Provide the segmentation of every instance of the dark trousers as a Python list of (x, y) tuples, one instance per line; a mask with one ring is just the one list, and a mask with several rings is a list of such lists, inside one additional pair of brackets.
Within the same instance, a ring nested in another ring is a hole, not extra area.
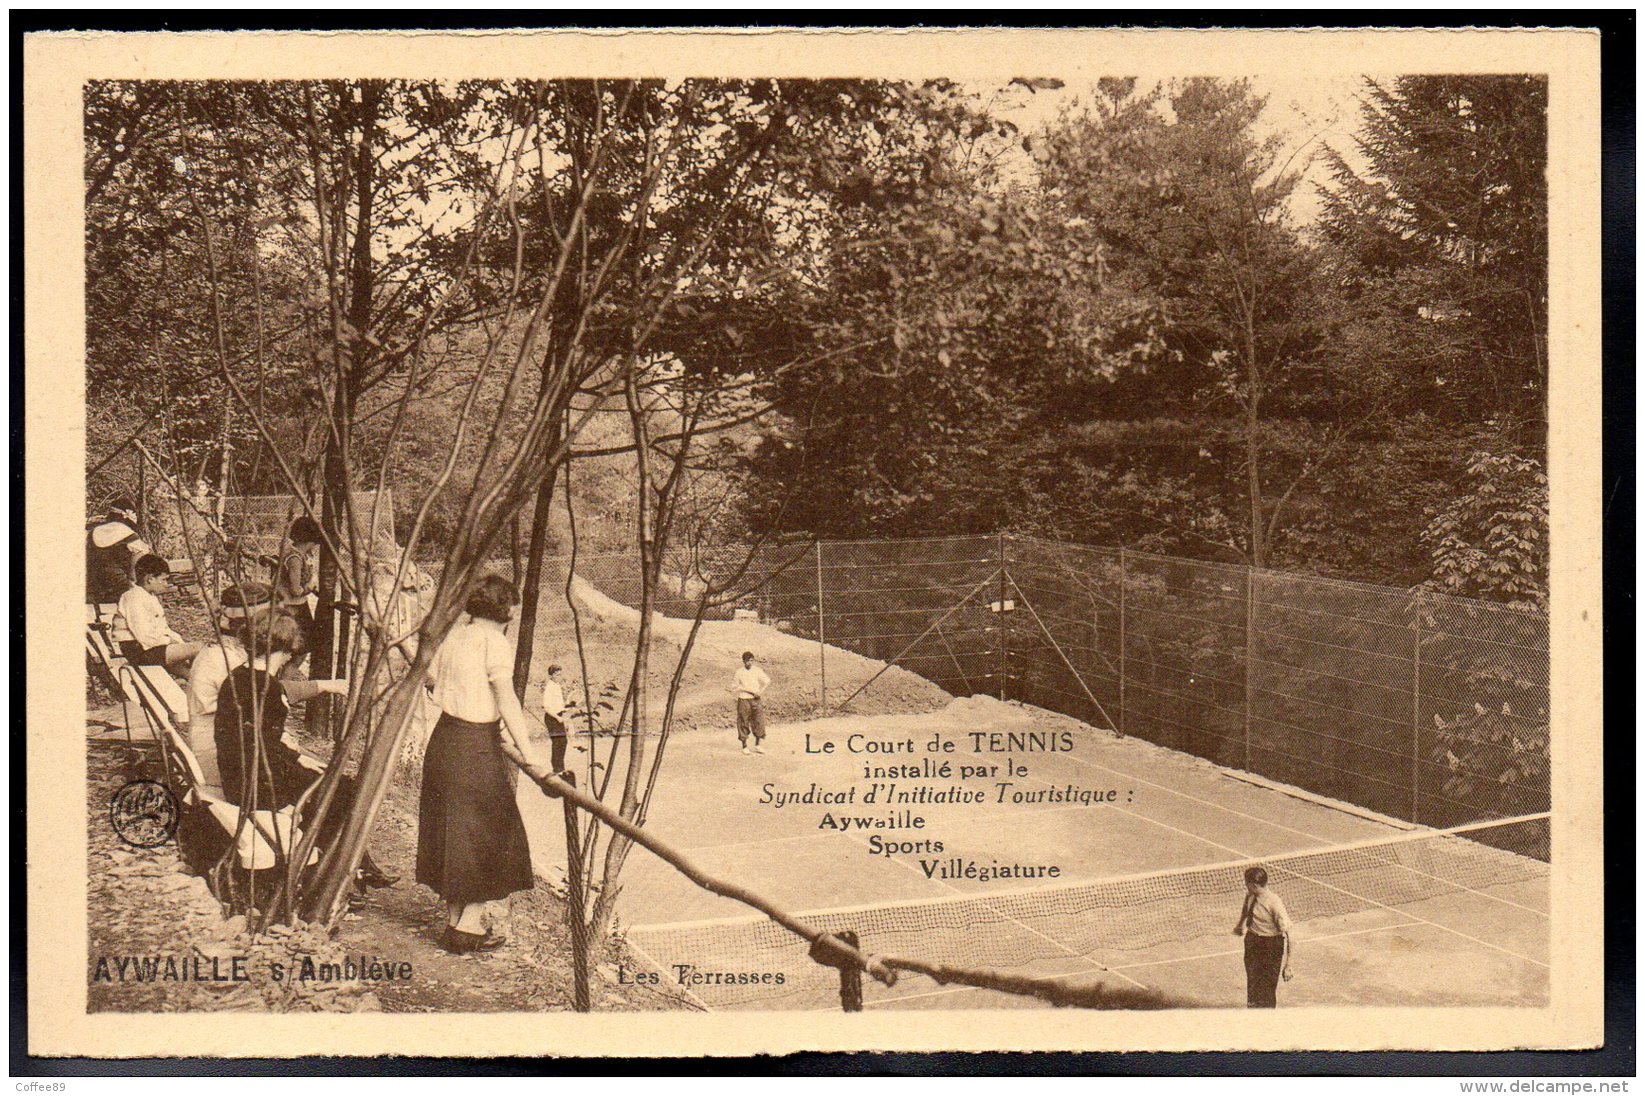
[(302, 601), (284, 606), (285, 611), (292, 615), (302, 630), (308, 649), (312, 652), (317, 641), (317, 622), (306, 598)]
[(121, 640), (120, 645), (120, 652), (130, 665), (137, 666), (163, 667), (167, 664), (165, 656), (169, 645), (163, 644), (150, 648), (143, 648), (135, 640)]
[(765, 735), (762, 706), (760, 699), (739, 697), (737, 701), (737, 725), (739, 741), (745, 744), (751, 733), (756, 743), (762, 741)]
[(1283, 936), (1264, 937), (1247, 930), (1244, 939), (1244, 962), (1247, 979), (1247, 1003), (1249, 1008), (1277, 1008), (1276, 994), (1284, 955), (1285, 940)]

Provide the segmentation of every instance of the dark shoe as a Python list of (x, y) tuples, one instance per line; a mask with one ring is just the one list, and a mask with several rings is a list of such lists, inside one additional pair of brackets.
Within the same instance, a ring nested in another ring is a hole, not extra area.
[(500, 937), (487, 933), (483, 934), (469, 933), (447, 926), (441, 944), (449, 953), (458, 954), (492, 951), (502, 947), (507, 937)]
[(364, 886), (374, 888), (386, 888), (391, 887), (399, 881), (399, 877), (388, 873), (379, 866), (368, 851), (363, 855), (358, 875), (359, 880)]
[(398, 882), (400, 877), (388, 874), (374, 865), (370, 867), (364, 867), (360, 870), (358, 878), (361, 885), (371, 888), (387, 888), (392, 887)]

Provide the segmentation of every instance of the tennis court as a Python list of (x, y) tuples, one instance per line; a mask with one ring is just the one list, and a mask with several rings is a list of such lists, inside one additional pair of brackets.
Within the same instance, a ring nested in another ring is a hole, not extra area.
[[(731, 729), (682, 731), (669, 742), (669, 776), (658, 788), (648, 825), (712, 873), (744, 884), (830, 931), (855, 930), (867, 951), (1107, 985), (1156, 988), (1174, 1005), (1244, 1007), (1241, 941), (1230, 933), (1240, 909), (1243, 867), (1260, 859), (1297, 922), (1295, 979), (1281, 988), (1282, 1005), (1541, 1005), (1548, 994), (1547, 821), (1541, 816), (1460, 833), (1417, 830), (1241, 779), (1189, 755), (1102, 733), (1066, 718), (973, 697), (924, 715), (851, 716), (772, 726), (763, 755), (742, 755)], [(640, 850), (629, 858), (618, 915), (630, 945), (675, 984), (679, 964), (707, 974), (781, 973), (782, 984), (700, 981), (685, 987), (709, 1008), (838, 1009), (838, 974), (809, 961), (804, 943), (735, 902), (711, 894)], [(762, 794), (868, 787), (863, 765), (918, 764), (937, 733), (957, 742), (954, 765), (999, 765), (999, 774), (894, 781), (902, 791), (960, 787), (986, 793), (985, 803), (768, 805)], [(1033, 1008), (1038, 1002), (1001, 993), (950, 987), (907, 974), (892, 988), (864, 980), (866, 1008)], [(559, 807), (538, 797), (522, 798), (542, 870), (552, 871)], [(972, 733), (1041, 733), (1038, 742), (1072, 748), (1010, 751), (1019, 773), (1007, 776), (1006, 753), (972, 753)], [(825, 813), (869, 818), (919, 814), (924, 828), (842, 832), (818, 827)], [(1057, 866), (1057, 878), (986, 877), (997, 865)], [(941, 841), (942, 849), (876, 855), (873, 837), (888, 841)], [(1083, 805), (1048, 793), (1067, 788), (1112, 794), (1112, 800)], [(997, 803), (997, 780), (1010, 780), (1013, 792), (1064, 802)], [(913, 754), (861, 753), (868, 742), (914, 743)], [(974, 878), (947, 869), (956, 862), (982, 868)]]

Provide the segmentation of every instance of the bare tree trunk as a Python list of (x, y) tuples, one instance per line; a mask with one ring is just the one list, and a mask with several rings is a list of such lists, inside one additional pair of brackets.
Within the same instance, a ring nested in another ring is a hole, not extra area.
[[(655, 592), (654, 556), (658, 548), (653, 539), (648, 431), (634, 376), (630, 373), (625, 393), (634, 435), (637, 473), (637, 534), (641, 565), (640, 615), (629, 704), (629, 754), (619, 811), (624, 818), (633, 818), (638, 810), (641, 771), (645, 755), (647, 681)], [(600, 894), (596, 902), (592, 922), (593, 939), (604, 939), (609, 929), (619, 888), (617, 884), (631, 842), (619, 833), (614, 833), (607, 848)]]
[[(374, 288), (372, 233), (376, 187), (376, 156), (377, 116), (384, 88), (382, 81), (368, 80), (360, 84), (358, 110), (359, 135), (353, 151), (355, 214), (347, 283), (347, 331), (333, 333), (348, 345), (338, 347), (332, 425), (326, 439), (325, 494), (322, 523), (336, 545), (350, 545), (350, 554), (357, 563), (360, 559), (348, 472), (358, 379), (366, 374)], [(323, 551), (319, 577), (317, 615), (317, 674), (328, 678), (338, 676), (337, 667), (348, 663), (346, 626), (341, 627), (335, 607), (340, 561)], [(321, 703), (311, 703), (310, 730), (335, 723), (335, 707), (327, 696)], [(334, 236), (345, 231), (346, 205), (335, 212)], [(342, 727), (333, 725), (333, 738), (341, 734)]]
[(232, 456), (232, 449), (230, 432), (232, 421), (232, 394), (225, 392), (225, 396), (220, 435), (220, 461), (218, 495), (215, 506), (215, 514), (218, 525), (223, 527), (226, 499), (230, 485), (230, 464)]
[(1250, 538), (1249, 553), (1251, 566), (1261, 569), (1266, 565), (1266, 534), (1260, 472), (1259, 438), (1260, 422), (1256, 397), (1254, 392), (1248, 404), (1246, 428), (1248, 483), (1250, 518)]
[[(551, 472), (538, 491), (535, 501), (523, 576), (517, 575), (515, 580), (521, 584), (521, 616), (513, 678), (514, 690), (523, 697), (528, 684), (530, 667), (533, 660), (537, 623), (541, 600), (543, 560), (546, 550), (547, 531), (558, 477)], [(556, 768), (562, 767), (557, 757)], [(563, 740), (560, 745), (563, 753)]]
[[(524, 701), (534, 654), (536, 626), (540, 605), (548, 525), (557, 479), (552, 471), (539, 490), (535, 501), (523, 577), (521, 617), (513, 679), (514, 688)], [(582, 866), (580, 824), (576, 807), (568, 801), (563, 804), (567, 855), (566, 872), (567, 920), (573, 943), (573, 1006), (578, 1011), (588, 1011), (590, 1007), (588, 936), (585, 909), (585, 887)], [(575, 776), (567, 771), (567, 729), (562, 722), (559, 733), (550, 738), (551, 767), (574, 784)]]
[[(346, 454), (338, 434), (346, 430), (348, 407), (343, 381), (340, 377), (332, 408), (332, 428), (327, 432), (322, 471), (320, 525), (328, 533), (319, 555), (315, 615), (314, 649), (311, 653), (311, 677), (330, 678), (335, 676), (335, 592), (340, 578), (340, 561), (329, 545), (343, 543), (339, 530), (346, 521), (350, 506)], [(332, 714), (331, 695), (321, 694), (308, 701), (307, 726), (311, 734), (329, 733)]]
[(1246, 337), (1245, 353), (1248, 385), (1246, 404), (1246, 428), (1247, 470), (1250, 516), (1249, 564), (1259, 569), (1266, 567), (1267, 543), (1260, 461), (1261, 402), (1263, 394), (1263, 379), (1258, 360), (1253, 316), (1247, 303), (1245, 319)]

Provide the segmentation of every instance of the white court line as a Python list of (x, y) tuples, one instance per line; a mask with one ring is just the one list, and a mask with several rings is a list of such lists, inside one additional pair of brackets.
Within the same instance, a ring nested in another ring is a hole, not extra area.
[[(1243, 955), (1243, 945), (1239, 948), (1231, 948), (1223, 951), (1127, 964), (1112, 969), (1134, 969), (1207, 959)], [(1418, 923), (1412, 919), (1396, 923), (1368, 928), (1321, 935), (1298, 936), (1298, 942), (1312, 943), (1341, 938), (1389, 931), (1394, 929), (1410, 927)]]
[[(1531, 958), (1450, 927), (1393, 907), (1369, 897), (1328, 883), (1323, 880), (1297, 873), (1302, 878), (1306, 878), (1312, 883), (1400, 915), (1406, 916), (1490, 949), (1502, 952), (1541, 967), (1548, 968), (1549, 964)], [(1155, 819), (1116, 807), (1120, 810), (1146, 821), (1245, 858), (1251, 858), (1251, 854), (1238, 849), (1189, 832)]]
[[(1071, 753), (1054, 755), (1064, 756), (1078, 764), (1108, 772), (1158, 789), (1199, 804), (1255, 821), (1259, 823), (1324, 842), (1329, 840), (1320, 835), (1266, 819), (1150, 781), (1127, 772), (1080, 758)], [(1545, 919), (1550, 917), (1549, 913), (1490, 893), (1466, 886), (1457, 881), (1435, 875), (1404, 865), (1398, 865), (1402, 869), (1493, 901), (1529, 912)], [(1287, 855), (1282, 853), (1265, 854), (1277, 857)]]
[[(1096, 970), (1114, 973), (1141, 988), (1150, 988), (1116, 968), (1107, 967), (1011, 916), (987, 901), (992, 896), (987, 892), (968, 892), (926, 875), (922, 869), (896, 858), (888, 859), (963, 898), (975, 900), (978, 904), (1046, 941), (1070, 956), (1091, 964)], [(1198, 804), (1320, 841), (1327, 840), (1321, 836), (1275, 822), (1180, 791), (1114, 768), (1085, 760), (1069, 753), (1053, 756), (1065, 756), (1079, 765), (1104, 771), (1171, 794)], [(1421, 923), (1545, 969), (1550, 965), (1453, 928), (1396, 908), (1364, 895), (1335, 886), (1322, 880), (1305, 877), (1315, 884), (1383, 909), (1395, 915), (1409, 918), (1408, 923)], [(1228, 852), (1245, 859), (1256, 859), (1253, 854), (1116, 804), (1104, 804), (1141, 821), (1179, 834), (1193, 841)], [(1541, 911), (1421, 871), (1396, 864), (1395, 866), (1422, 876), (1441, 881), (1453, 887), (1546, 917)], [(1054, 789), (1056, 783), (1038, 777), (1027, 777), (1032, 781)], [(750, 845), (793, 840), (793, 837), (743, 843)], [(866, 847), (866, 841), (857, 833), (842, 833)], [(1052, 810), (1085, 809), (1091, 808), (1071, 807)], [(648, 928), (665, 929), (666, 925), (648, 926)], [(956, 989), (935, 992), (960, 992)], [(1048, 813), (1043, 810), (1026, 813)], [(831, 834), (806, 836), (835, 836)], [(996, 816), (1006, 812), (992, 812)]]
[[(1100, 763), (1085, 760), (1070, 752), (1045, 755), (1049, 757), (1064, 757), (1079, 765), (1100, 770), (1212, 809), (1225, 812), (1266, 826), (1313, 839), (1328, 847), (1333, 839), (1209, 800)], [(1549, 913), (1488, 892), (1468, 887), (1455, 880), (1433, 875), (1415, 868), (1399, 865), (1404, 870), (1495, 902), (1528, 912), (1545, 919), (1550, 917)], [(720, 848), (749, 847), (829, 836), (830, 834), (809, 835), (760, 839), (715, 846), (694, 846), (687, 851), (701, 851)], [(998, 811), (979, 815), (973, 819), (956, 823), (960, 825), (1001, 817), (1014, 812)], [(1292, 850), (1258, 854), (1240, 853), (1246, 859), (1259, 859), (1263, 856), (1277, 857), (1291, 854)], [(1150, 822), (1157, 821), (1146, 815), (1124, 809), (1117, 804), (1105, 805)], [(1027, 812), (1032, 815), (1054, 811), (1098, 809), (1091, 807), (1070, 807)], [(1186, 831), (1179, 832), (1225, 850), (1230, 848)], [(1050, 788), (1057, 785), (1040, 777), (1027, 777)], [(1193, 868), (1201, 865), (1190, 864), (1179, 867)]]
[[(1101, 963), (1077, 952), (1060, 941), (1037, 930), (987, 902), (988, 894), (975, 894), (961, 890), (943, 881), (925, 875), (923, 870), (896, 858), (888, 859), (964, 898), (976, 900), (986, 908), (1055, 946), (1067, 954), (1090, 964), (1098, 970), (1108, 970)], [(1120, 972), (1115, 972), (1138, 987), (1149, 988), (1144, 984)], [(866, 847), (867, 841), (859, 841)]]
[[(1198, 873), (1217, 870), (1243, 869), (1265, 858), (1240, 857), (1214, 863), (1160, 868), (1114, 876), (1074, 879), (1058, 883), (1005, 888), (979, 892), (992, 899), (1041, 896), (1050, 892), (1062, 892), (1101, 885), (1112, 886), (1124, 883), (1139, 883), (1178, 876), (1187, 871)], [(1356, 852), (1462, 834), (1496, 826), (1502, 822), (1545, 821), (1549, 816), (1544, 813), (1485, 823), (1477, 823), (1419, 834), (1403, 834), (1299, 850), (1281, 855), (1287, 859), (1318, 854)], [(799, 910), (800, 916), (823, 916), (930, 906), (951, 903), (951, 897), (924, 897)], [(678, 930), (766, 921), (763, 915), (751, 912), (745, 915), (630, 926), (636, 929)]]

